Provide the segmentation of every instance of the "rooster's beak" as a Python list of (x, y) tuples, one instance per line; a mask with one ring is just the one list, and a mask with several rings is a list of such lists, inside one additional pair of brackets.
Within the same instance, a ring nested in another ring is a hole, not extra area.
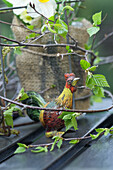
[(78, 82), (80, 78), (74, 78), (72, 84), (72, 86), (75, 86), (77, 82)]

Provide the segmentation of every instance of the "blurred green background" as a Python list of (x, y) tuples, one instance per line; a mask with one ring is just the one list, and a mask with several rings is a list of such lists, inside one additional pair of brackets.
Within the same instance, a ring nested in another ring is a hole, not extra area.
[[(98, 41), (102, 39), (105, 35), (113, 31), (113, 23), (112, 19), (113, 13), (113, 0), (93, 0), (86, 0), (86, 1), (82, 3), (82, 8), (80, 8), (80, 9), (77, 16), (80, 17), (84, 17), (92, 22), (92, 18), (91, 18), (94, 13), (102, 11), (102, 14), (103, 18), (104, 18), (106, 14), (107, 16), (103, 22), (101, 26), (101, 30), (97, 35), (96, 41)], [(110, 91), (112, 91), (113, 93), (113, 82), (112, 78), (113, 74), (113, 63), (109, 63), (109, 64), (99, 66), (99, 67), (96, 72), (99, 73), (103, 74), (106, 76), (107, 80), (110, 85)], [(107, 40), (97, 49), (95, 50), (99, 51), (99, 56), (105, 57), (108, 56), (112, 56), (113, 54), (113, 37), (111, 37)], [(0, 28), (1, 34), (6, 36), (11, 37), (13, 36), (9, 25), (1, 24), (0, 23)], [(13, 17), (12, 12), (7, 12), (9, 13), (0, 14), (0, 20), (6, 21), (7, 22), (11, 22)], [(3, 7), (4, 5), (4, 4), (1, 0), (0, 2), (0, 7)]]
[[(113, 31), (113, 18), (112, 20), (113, 12), (113, 0), (94, 0), (87, 0), (81, 4), (85, 7), (87, 8), (83, 9), (81, 8), (79, 11), (78, 16), (84, 17), (91, 21), (92, 23), (92, 19), (91, 17), (94, 13), (102, 11), (102, 16), (104, 19), (105, 15), (106, 17), (101, 26), (101, 30), (97, 35), (97, 36), (96, 40), (99, 41), (107, 34)], [(99, 73), (103, 74), (105, 75), (110, 86), (110, 90), (113, 94), (113, 63), (108, 63), (110, 64), (100, 65), (96, 72)], [(99, 56), (104, 57), (109, 56), (113, 56), (113, 36), (112, 36), (108, 39), (101, 45), (95, 50), (99, 51)]]

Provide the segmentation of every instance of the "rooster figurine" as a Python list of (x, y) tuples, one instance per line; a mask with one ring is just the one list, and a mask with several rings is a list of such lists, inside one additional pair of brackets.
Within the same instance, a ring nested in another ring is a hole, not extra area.
[[(72, 102), (73, 94), (76, 90), (76, 84), (80, 78), (75, 78), (75, 74), (74, 73), (70, 73), (70, 74), (67, 73), (64, 75), (66, 82), (65, 86), (62, 92), (59, 96), (59, 97), (50, 102), (46, 103), (44, 99), (38, 94), (34, 92), (31, 91), (27, 92), (27, 95), (30, 97), (22, 102), (29, 105), (30, 105), (42, 107), (49, 108), (59, 109), (64, 108), (72, 109)], [(57, 131), (64, 127), (64, 122), (62, 119), (58, 118), (62, 112), (63, 111), (51, 111), (41, 110), (31, 109), (27, 109), (27, 113), (30, 118), (35, 121), (40, 121), (45, 128), (46, 130), (46, 135), (47, 137), (51, 137), (55, 135), (61, 135), (65, 133), (63, 132)]]

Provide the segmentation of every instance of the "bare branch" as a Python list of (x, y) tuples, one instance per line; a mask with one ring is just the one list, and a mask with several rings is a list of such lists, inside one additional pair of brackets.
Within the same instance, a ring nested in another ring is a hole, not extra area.
[(113, 105), (112, 105), (109, 107), (105, 109), (91, 110), (85, 110), (71, 109), (72, 110), (66, 109), (62, 109), (64, 108), (59, 109), (49, 108), (45, 108), (34, 106), (23, 104), (13, 100), (6, 98), (2, 96), (0, 96), (0, 98), (6, 101), (17, 105), (21, 107), (32, 109), (42, 110), (51, 111), (61, 111), (72, 112), (87, 113), (91, 113), (102, 112), (111, 110), (113, 107)]
[(113, 32), (110, 33), (106, 35), (105, 36), (104, 38), (97, 43), (94, 47), (95, 50), (97, 47), (98, 47), (105, 41), (113, 35)]

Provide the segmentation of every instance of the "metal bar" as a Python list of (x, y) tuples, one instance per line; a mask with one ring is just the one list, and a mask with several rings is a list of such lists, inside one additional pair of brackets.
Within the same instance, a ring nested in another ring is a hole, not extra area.
[[(2, 46), (0, 46), (0, 52), (1, 64), (2, 74), (3, 88), (3, 96), (6, 97), (6, 84), (5, 80), (4, 67), (4, 63), (2, 53)], [(1, 42), (1, 37), (0, 39), (0, 44)], [(0, 31), (1, 33), (1, 29)]]
[[(71, 59), (71, 55), (68, 55), (69, 67), (69, 72), (72, 73), (72, 68)], [(67, 25), (68, 25), (67, 12), (67, 10), (64, 11), (65, 17), (65, 21)], [(75, 98), (73, 93), (73, 109), (75, 109)], [(69, 44), (69, 37), (68, 33), (66, 37), (67, 41), (67, 44)], [(64, 3), (64, 7), (66, 5), (65, 1)], [(70, 26), (68, 26), (68, 27), (69, 27)], [(69, 30), (69, 29), (68, 28), (68, 30)]]

